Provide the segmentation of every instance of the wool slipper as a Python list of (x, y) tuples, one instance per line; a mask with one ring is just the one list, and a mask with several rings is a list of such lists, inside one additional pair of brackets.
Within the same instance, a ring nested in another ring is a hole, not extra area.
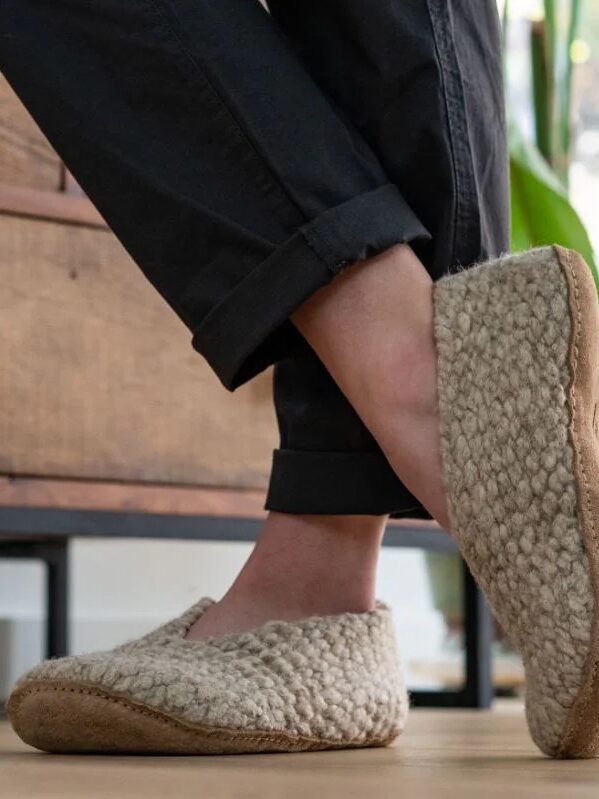
[(597, 294), (590, 270), (580, 255), (556, 246), (508, 256), (444, 278), (435, 285), (434, 300), (444, 480), (447, 488), (451, 531), (472, 571), (486, 593), (497, 618), (522, 656), (526, 672), (526, 712), (532, 737), (543, 752), (554, 757), (594, 757), (599, 755), (599, 539), (599, 448), (597, 440), (599, 385), (599, 315)]
[(390, 609), (381, 603), (371, 612), (310, 618), (291, 623), (272, 621), (252, 631), (199, 641), (185, 639), (188, 628), (213, 602), (204, 598), (186, 613), (144, 637), (110, 651), (46, 661), (21, 678), (8, 701), (8, 712), (14, 729), (25, 742), (45, 751), (64, 753), (84, 752), (178, 754), (215, 754), (265, 752), (289, 752), (388, 745), (402, 730), (407, 712), (407, 697), (399, 666)]

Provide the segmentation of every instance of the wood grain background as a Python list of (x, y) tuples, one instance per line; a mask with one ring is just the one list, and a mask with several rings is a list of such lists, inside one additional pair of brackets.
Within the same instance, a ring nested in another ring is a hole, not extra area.
[(61, 167), (59, 159), (46, 139), (0, 74), (0, 182), (44, 190), (59, 191), (61, 178)]

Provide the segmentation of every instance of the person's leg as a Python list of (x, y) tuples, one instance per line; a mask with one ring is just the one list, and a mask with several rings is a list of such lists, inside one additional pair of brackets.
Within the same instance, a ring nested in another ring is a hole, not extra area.
[[(366, 264), (349, 269), (333, 287), (319, 290), (292, 317), (369, 427), (400, 476), (435, 514), (443, 513), (444, 488), (451, 531), (498, 618), (524, 660), (527, 686), (526, 716), (533, 738), (544, 753), (559, 757), (596, 757), (599, 753), (599, 621), (597, 529), (599, 525), (599, 451), (596, 420), (599, 403), (599, 308), (592, 272), (577, 254), (555, 247), (500, 258), (439, 280), (433, 286), (407, 247), (397, 247)], [(484, 59), (498, 56), (497, 35), (490, 41), (481, 28), (472, 48), (447, 49), (447, 35), (452, 29), (475, 28), (491, 7), (474, 2), (450, 3), (428, 1), (441, 59), (455, 76), (455, 64), (465, 66), (462, 104), (455, 83), (447, 96), (451, 123), (460, 129), (460, 111), (488, 105), (487, 124), (480, 128), (469, 113), (466, 132), (454, 145), (481, 158), (487, 148), (489, 172), (482, 157), (473, 183), (463, 169), (468, 160), (460, 157), (455, 177), (466, 197), (478, 186), (498, 203), (457, 208), (454, 246), (463, 259), (469, 250), (477, 215), (482, 249), (506, 211), (505, 171), (497, 194), (488, 179), (505, 155), (502, 105), (493, 101), (499, 86), (484, 86), (484, 79), (500, 71), (485, 72)], [(394, 298), (398, 304), (407, 291), (416, 301), (410, 332), (393, 313)], [(433, 461), (425, 463), (419, 484), (418, 467), (427, 443), (440, 465), (437, 429), (441, 431), (443, 477)], [(340, 61), (324, 53), (324, 67), (334, 70)], [(389, 170), (383, 147), (375, 149)], [(425, 179), (415, 183), (425, 192), (430, 188)], [(373, 15), (363, 15), (365, 27)], [(413, 360), (418, 369), (405, 369)]]
[[(396, 474), (445, 529), (450, 528), (441, 467), (436, 362), (433, 332), (432, 280), (412, 250), (404, 244), (349, 269), (332, 284), (321, 289), (293, 314), (293, 319), (382, 448)], [(250, 628), (270, 618), (298, 618), (310, 611), (330, 612), (344, 602), (365, 610), (374, 606), (375, 567), (384, 524), (384, 517), (342, 516), (301, 517), (276, 515), (259, 540), (255, 551), (225, 598), (200, 618), (189, 633), (192, 638)]]
[[(347, 116), (373, 148), (388, 174), (426, 225), (432, 238), (411, 244), (433, 279), (509, 250), (508, 170), (499, 22), (495, 0), (472, 2), (372, 3), (367, 0), (309, 0), (300, 4), (284, 0), (270, 0), (269, 7), (305, 66), (331, 101)], [(324, 513), (381, 513), (426, 518), (429, 514), (394, 474), (375, 441), (312, 350), (307, 348), (277, 363), (275, 373), (275, 396), (281, 432), (281, 448), (275, 453), (268, 504), (273, 510)]]
[[(433, 2), (409, 8), (369, 4), (363, 0), (298, 4), (284, 0), (271, 0), (269, 7), (314, 79), (371, 143), (391, 179), (397, 183), (427, 225), (433, 239), (418, 249), (428, 273), (435, 278), (461, 264), (471, 264), (509, 249), (506, 150), (498, 18), (494, 1), (453, 10), (451, 26), (447, 26), (447, 9)], [(329, 514), (326, 527), (339, 531), (335, 539), (342, 542), (347, 523), (345, 514), (379, 514), (378, 518), (354, 517), (353, 527), (360, 530), (362, 542), (376, 548), (383, 514), (417, 517), (431, 517), (420, 499), (427, 496), (439, 522), (447, 524), (440, 473), (435, 395), (435, 356), (432, 340), (431, 281), (408, 252), (377, 260), (381, 307), (365, 308), (358, 295), (372, 291), (367, 281), (355, 285), (358, 308), (352, 308), (346, 320), (381, 315), (380, 329), (374, 330), (368, 364), (379, 371), (368, 376), (384, 391), (375, 392), (379, 403), (388, 398), (379, 441), (401, 442), (387, 450), (393, 468), (366, 426), (311, 348), (303, 347), (276, 365), (274, 392), (282, 443), (274, 458), (267, 507), (285, 513)], [(201, 636), (208, 629), (234, 629), (244, 623), (243, 608), (255, 601), (249, 589), (272, 564), (272, 551), (260, 541), (251, 560), (224, 600), (190, 632)], [(379, 332), (394, 329), (395, 318), (405, 319), (415, 315), (408, 342), (398, 342), (390, 335), (388, 351), (380, 349)], [(270, 601), (257, 603), (264, 617), (298, 611), (274, 593)], [(279, 549), (278, 566), (285, 572), (305, 542), (300, 537), (294, 546)], [(467, 69), (477, 76), (476, 88), (462, 78), (452, 47), (457, 40)], [(287, 540), (285, 526), (296, 527), (294, 520), (280, 514), (271, 519), (270, 528)], [(303, 527), (309, 520), (318, 536), (318, 516), (304, 516)], [(356, 341), (337, 318), (346, 339), (352, 348)], [(409, 381), (412, 392), (398, 391), (399, 383)], [(393, 362), (384, 367), (386, 352), (393, 353)], [(312, 593), (305, 591), (306, 610)], [(478, 43), (487, 42), (483, 55)], [(396, 430), (386, 430), (392, 419)], [(333, 590), (326, 602), (334, 604)], [(419, 291), (422, 300), (412, 302)]]
[(0, 8), (0, 68), (45, 134), (142, 270), (191, 330), (193, 346), (204, 356), (224, 385), (231, 390), (293, 350), (300, 338), (289, 319), (290, 313), (321, 286), (333, 280), (349, 264), (401, 242), (430, 236), (386, 174), (371, 148), (319, 89), (292, 51), (277, 25), (255, 0), (216, 3), (207, 0), (134, 0), (126, 5), (116, 0), (6, 0)]
[(348, 269), (332, 286), (321, 289), (295, 312), (292, 318), (381, 446), (394, 470), (442, 526), (448, 528), (447, 506), (441, 474), (440, 442), (437, 397), (436, 356), (433, 331), (433, 282), (420, 261), (408, 246), (399, 245), (378, 256)]
[[(195, 332), (195, 343), (214, 362), (214, 346), (223, 348), (228, 334), (243, 334), (242, 346), (247, 348), (255, 336), (246, 314), (222, 313), (253, 279), (260, 285), (260, 272), (283, 258), (268, 257), (270, 240), (292, 235), (298, 219), (311, 213), (293, 206), (331, 199), (330, 188), (315, 197), (300, 195), (303, 185), (318, 184), (332, 168), (343, 192), (356, 167), (352, 160), (369, 163), (371, 186), (386, 180), (371, 153), (319, 95), (281, 45), (265, 15), (249, 1), (216, 12), (200, 3), (174, 9), (167, 4), (133, 5), (126, 12), (133, 23), (144, 22), (145, 50), (136, 49), (139, 25), (132, 24), (126, 65), (119, 59), (124, 45), (118, 15), (74, 1), (55, 8), (4, 5), (6, 29), (18, 29), (18, 36), (6, 42), (3, 54), (7, 75), (80, 180), (155, 285)], [(296, 396), (287, 404), (288, 431), (299, 430), (300, 447), (276, 460), (268, 507), (286, 511), (338, 514), (337, 529), (342, 530), (346, 513), (378, 514), (422, 507), (398, 481), (372, 438), (322, 368), (292, 364), (280, 369)], [(417, 21), (392, 9), (373, 21), (373, 36), (362, 43), (376, 56), (381, 34), (391, 27), (409, 43), (420, 39), (422, 56), (433, 76), (418, 89), (422, 98), (428, 97), (430, 131), (437, 122), (439, 174), (445, 174), (451, 146), (439, 101), (443, 70), (436, 60), (433, 32), (426, 17)], [(290, 74), (285, 99), (268, 79), (257, 97), (251, 93), (254, 74), (265, 74), (262, 55), (244, 50), (246, 28), (272, 59), (281, 57)], [(316, 248), (332, 264), (331, 245), (347, 247), (351, 242), (339, 240), (329, 218), (304, 231), (309, 257)], [(336, 436), (331, 425), (319, 443), (319, 474), (313, 467), (313, 452), (307, 452), (310, 427), (324, 409), (329, 418), (344, 419)], [(395, 150), (398, 181), (407, 164), (418, 164), (407, 125), (391, 124), (387, 142), (407, 134)], [(426, 237), (408, 211), (386, 200), (383, 227), (388, 213), (402, 229), (396, 238)], [(284, 323), (263, 349), (294, 353), (304, 345)], [(292, 108), (309, 107), (323, 139), (332, 135), (334, 127), (345, 143), (324, 149), (305, 113), (297, 124)], [(265, 109), (276, 102), (286, 105), (293, 129), (280, 117), (280, 140), (275, 140)], [(223, 195), (222, 186), (232, 185), (229, 162), (241, 155), (248, 170), (235, 175), (238, 203)], [(34, 66), (26, 56), (28, 44), (39, 36), (40, 28), (52, 44)], [(388, 63), (395, 80), (411, 81), (413, 66), (405, 59)], [(285, 145), (310, 135), (310, 145), (302, 144), (302, 176)], [(364, 516), (359, 523), (366, 539), (377, 542), (381, 520)], [(311, 483), (298, 500), (293, 490), (279, 489), (288, 474), (295, 477), (295, 485)], [(378, 213), (364, 237), (375, 241), (382, 228)], [(193, 94), (206, 116), (200, 121), (186, 94)], [(356, 74), (366, 107), (371, 87)], [(152, 94), (161, 94), (161, 108), (144, 101)], [(289, 568), (303, 559), (289, 547)], [(357, 234), (361, 225), (350, 212), (347, 222)], [(446, 185), (443, 208), (456, 200)], [(299, 26), (283, 20), (292, 39)], [(340, 27), (334, 18), (327, 23), (331, 36)], [(63, 124), (75, 113), (81, 115), (77, 125)], [(347, 20), (361, 7), (359, 3), (348, 6)], [(406, 105), (396, 101), (393, 107), (400, 118)], [(220, 375), (231, 386), (240, 378)], [(77, 68), (71, 75), (67, 65), (75, 59)], [(313, 274), (307, 278), (311, 285), (322, 281)], [(442, 241), (445, 232), (440, 225), (436, 241)], [(297, 261), (296, 242), (288, 246)], [(95, 104), (90, 108), (87, 94), (94, 94)], [(321, 115), (332, 118), (322, 129)], [(345, 82), (336, 78), (339, 95)], [(323, 23), (333, 6), (323, 9)], [(286, 285), (276, 298), (285, 300)], [(285, 612), (273, 604), (272, 614)], [(285, 192), (296, 202), (285, 203)], [(191, 24), (180, 30), (182, 18)], [(322, 82), (327, 70), (316, 76)]]
[[(582, 259), (556, 247), (501, 259), (438, 281), (435, 287), (416, 253), (401, 243), (427, 234), (364, 142), (330, 107), (253, 4), (236, 0), (223, 4), (161, 0), (140, 4), (98, 6), (79, 2), (62, 33), (54, 4), (4, 1), (0, 46), (12, 80), (57, 139), (92, 187), (122, 233), (127, 233), (129, 216), (111, 203), (113, 187), (130, 206), (135, 237), (124, 235), (159, 288), (173, 290), (174, 304), (194, 329), (195, 343), (230, 388), (288, 351), (296, 336), (290, 316), (382, 446), (400, 476), (443, 521), (446, 487), (455, 534), (504, 624), (518, 640), (530, 678), (527, 709), (534, 737), (547, 754), (590, 757), (599, 751), (597, 612), (595, 590), (598, 561), (595, 531), (599, 521), (599, 490), (587, 476), (599, 472), (599, 451), (595, 442), (599, 348), (597, 296), (591, 275)], [(182, 640), (188, 626), (205, 608), (204, 603), (174, 623), (113, 653), (48, 662), (26, 677), (11, 697), (10, 712), (25, 738), (50, 751), (249, 751), (386, 744), (400, 731), (405, 715), (405, 696), (393, 646), (389, 614), (384, 609), (268, 624), (250, 633), (200, 643)], [(148, 149), (156, 156), (157, 117), (170, 126), (192, 87), (210, 114), (209, 136), (201, 125), (181, 126), (181, 138), (149, 170)], [(216, 159), (172, 184), (169, 168), (180, 157), (187, 132)], [(456, 78), (456, 52), (447, 42), (447, 3), (428, 0), (440, 61)], [(223, 188), (223, 173), (233, 165), (252, 174), (239, 208)], [(475, 221), (458, 190), (454, 208), (458, 251)], [(199, 66), (214, 52), (220, 53), (218, 83)], [(53, 58), (78, 54), (76, 80)], [(440, 472), (436, 386), (439, 390), (445, 486)], [(430, 445), (431, 486), (423, 480), (423, 447)], [(454, 179), (462, 190), (472, 182), (457, 161)], [(457, 94), (447, 95), (448, 119), (455, 125)], [(111, 95), (110, 109), (128, 113), (107, 118), (103, 91)], [(214, 86), (238, 89), (225, 104)], [(192, 262), (204, 238), (208, 261)], [(37, 82), (25, 63), (35, 50)], [(56, 122), (54, 98), (68, 121)], [(435, 341), (439, 374), (429, 364)], [(242, 51), (245, 70), (228, 58)], [(264, 215), (273, 198), (276, 219)], [(47, 36), (46, 49), (36, 49), (42, 32)], [(235, 50), (247, 42), (248, 22), (253, 47)], [(285, 133), (293, 148), (281, 151)], [(262, 59), (276, 56), (276, 70)]]
[[(197, 346), (230, 389), (278, 358), (307, 348), (287, 318), (295, 306), (356, 259), (401, 241), (428, 237), (427, 232), (388, 179), (370, 148), (314, 84), (267, 13), (252, 0), (224, 4), (135, 0), (129, 4), (64, 0), (58, 3), (8, 0), (0, 9), (0, 61), (3, 72), (98, 208), (148, 277), (191, 329)], [(272, 565), (271, 532), (280, 528), (279, 570), (297, 576), (297, 584), (310, 585), (315, 537), (322, 537), (321, 558), (343, 570), (344, 556), (337, 557), (345, 529), (350, 540), (360, 529), (360, 558), (353, 557), (352, 580), (326, 581), (316, 607), (311, 590), (304, 590), (304, 607), (295, 598), (295, 616), (356, 606), (355, 587), (363, 582), (362, 609), (372, 607), (372, 561), (379, 544), (385, 507), (363, 508), (361, 518), (349, 522), (351, 486), (346, 486), (346, 499), (337, 491), (331, 519), (319, 519), (313, 504), (296, 504), (297, 520), (274, 515), (240, 584), (247, 585), (248, 572), (263, 573), (261, 556)], [(288, 595), (273, 593), (265, 618), (289, 616)], [(397, 481), (370, 435), (362, 431), (393, 487)], [(240, 626), (232, 607), (221, 632)], [(343, 397), (345, 415), (356, 417)], [(323, 484), (318, 493), (325, 497), (330, 491)], [(311, 503), (319, 498), (312, 486)]]
[(349, 612), (356, 613), (371, 611), (375, 606), (375, 579), (381, 541), (386, 517), (326, 515), (320, 516), (273, 513), (269, 515), (257, 545), (232, 586), (222, 600), (211, 607), (190, 630), (189, 639), (254, 629), (270, 619), (291, 621), (308, 617)]
[[(192, 330), (194, 343), (229, 389), (291, 352), (301, 337), (288, 318), (292, 310), (351, 263), (396, 244), (428, 235), (361, 136), (336, 111), (297, 60), (280, 30), (254, 0), (131, 0), (7, 0), (0, 5), (0, 65), (12, 85), (143, 271)], [(259, 580), (269, 579), (269, 598), (289, 594), (271, 578), (277, 568), (295, 597), (290, 611), (268, 605), (266, 626), (254, 615), (250, 632), (198, 641), (186, 640), (186, 632), (212, 605), (202, 600), (180, 618), (137, 641), (104, 653), (47, 661), (24, 677), (10, 696), (9, 711), (15, 729), (27, 742), (50, 751), (168, 752), (203, 753), (315, 749), (385, 745), (402, 730), (408, 706), (388, 607), (372, 605), (372, 575), (381, 535), (381, 520), (364, 517), (370, 527), (368, 542), (348, 520), (346, 547), (326, 520), (300, 518), (274, 536), (269, 522), (259, 546), (272, 554)], [(335, 588), (334, 604), (328, 605), (327, 584)], [(316, 594), (315, 568), (325, 583)]]
[[(417, 5), (373, 4), (365, 0), (294, 3), (287, 0), (270, 0), (269, 7), (318, 85), (359, 129), (432, 234), (431, 241), (414, 245), (432, 278), (509, 250), (507, 163), (500, 37), (495, 0), (476, 4), (421, 3)], [(345, 514), (378, 514), (378, 519), (356, 515), (351, 525), (375, 548), (382, 514), (431, 518), (421, 499), (428, 496), (438, 521), (447, 524), (440, 474), (435, 396), (435, 353), (432, 344), (432, 284), (408, 250), (375, 259), (379, 273), (371, 286), (364, 268), (355, 284), (344, 286), (343, 293), (354, 291), (355, 305), (344, 319), (334, 318), (351, 350), (356, 343), (354, 333), (344, 329), (353, 320), (380, 317), (380, 329), (373, 328), (367, 362), (374, 371), (363, 377), (373, 390), (358, 391), (361, 403), (374, 396), (385, 412), (378, 414), (380, 442), (389, 442), (387, 456), (406, 478), (402, 483), (372, 435), (312, 349), (304, 345), (276, 364), (274, 393), (282, 442), (274, 457), (267, 508), (282, 512), (269, 521), (269, 528), (287, 538), (285, 526), (297, 527), (284, 513), (327, 514), (327, 529), (337, 529), (341, 543), (347, 524)], [(239, 609), (252, 602), (247, 573), (261, 575), (272, 562), (271, 548), (259, 546), (222, 606), (214, 608), (210, 625), (218, 618), (224, 629), (241, 624)], [(279, 549), (281, 570), (296, 558), (305, 541), (298, 537), (295, 546)], [(277, 595), (259, 605), (265, 615), (290, 611)], [(397, 341), (391, 333), (405, 330), (396, 321), (413, 318), (405, 341)], [(361, 295), (376, 297), (380, 299), (366, 309)], [(319, 516), (304, 516), (304, 525), (309, 519), (316, 534)], [(204, 618), (192, 633), (201, 634), (210, 619)], [(387, 349), (382, 349), (379, 341), (389, 330)]]

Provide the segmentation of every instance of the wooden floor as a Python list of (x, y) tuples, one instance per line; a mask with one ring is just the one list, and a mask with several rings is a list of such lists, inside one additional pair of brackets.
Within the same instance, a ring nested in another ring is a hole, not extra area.
[(194, 758), (51, 756), (38, 753), (19, 742), (5, 722), (0, 723), (0, 798), (5, 799), (182, 799), (351, 799), (402, 799), (406, 797), (417, 799), (494, 799), (536, 799), (573, 799), (599, 796), (599, 761), (553, 762), (539, 756), (528, 739), (520, 706), (504, 705), (492, 712), (436, 711), (413, 711), (407, 732), (392, 748), (326, 753), (286, 755), (260, 755)]

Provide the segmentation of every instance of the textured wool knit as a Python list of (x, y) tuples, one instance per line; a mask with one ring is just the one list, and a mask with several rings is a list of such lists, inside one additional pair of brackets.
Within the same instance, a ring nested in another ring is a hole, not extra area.
[(435, 287), (435, 333), (438, 352), (438, 384), (442, 431), (442, 453), (452, 531), (473, 572), (489, 598), (495, 613), (525, 662), (527, 684), (527, 717), (533, 738), (544, 752), (559, 756), (568, 718), (583, 684), (585, 665), (588, 659), (595, 604), (588, 556), (584, 538), (571, 429), (572, 408), (570, 403), (572, 326), (568, 282), (556, 249), (544, 248), (487, 263), (441, 280)]
[[(146, 708), (155, 709), (173, 719), (205, 729), (267, 734), (262, 750), (312, 749), (351, 746), (384, 745), (397, 736), (403, 727), (407, 711), (407, 697), (399, 666), (390, 609), (380, 603), (372, 612), (310, 618), (292, 623), (272, 621), (250, 632), (199, 641), (184, 638), (187, 630), (212, 602), (206, 598), (178, 618), (146, 636), (110, 651), (48, 661), (30, 671), (17, 685), (9, 708), (15, 729), (19, 734), (23, 697), (39, 697), (38, 713), (43, 711), (45, 691), (72, 686), (97, 689), (111, 697), (123, 697)], [(64, 743), (58, 740), (41, 747), (64, 751)], [(245, 751), (242, 736), (233, 751)], [(85, 713), (83, 709), (81, 737), (85, 738)]]

